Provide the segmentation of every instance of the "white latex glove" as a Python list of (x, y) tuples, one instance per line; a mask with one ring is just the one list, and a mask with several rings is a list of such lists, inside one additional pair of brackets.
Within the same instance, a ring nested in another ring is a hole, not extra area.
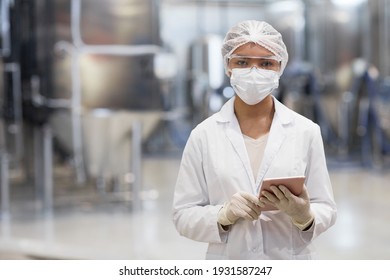
[(264, 207), (264, 204), (259, 201), (258, 197), (249, 193), (243, 192), (236, 192), (232, 197), (230, 201), (225, 203), (218, 213), (218, 223), (224, 226), (227, 226), (233, 224), (240, 218), (251, 220), (257, 220), (261, 212), (261, 207)]
[(302, 192), (299, 196), (296, 196), (289, 191), (286, 186), (280, 185), (278, 187), (274, 186), (270, 187), (273, 192), (263, 191), (261, 194), (260, 201), (266, 204), (270, 204), (275, 206), (280, 210), (284, 212), (291, 217), (293, 223), (299, 228), (303, 230), (310, 226), (314, 219), (314, 217), (310, 209), (310, 203), (308, 193), (305, 185)]

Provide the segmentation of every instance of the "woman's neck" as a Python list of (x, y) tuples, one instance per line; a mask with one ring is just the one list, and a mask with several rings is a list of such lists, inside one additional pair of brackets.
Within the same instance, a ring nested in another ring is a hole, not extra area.
[(256, 139), (268, 133), (269, 132), (274, 114), (274, 104), (272, 96), (268, 95), (264, 100), (257, 104), (253, 105), (248, 105), (245, 103), (238, 97), (235, 98), (234, 108), (236, 116), (238, 120), (242, 133), (252, 138)]

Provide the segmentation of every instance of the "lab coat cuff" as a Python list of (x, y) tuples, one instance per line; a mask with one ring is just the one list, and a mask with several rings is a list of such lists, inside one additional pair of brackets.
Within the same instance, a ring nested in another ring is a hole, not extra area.
[(220, 213), (223, 208), (222, 204), (221, 207), (218, 211), (217, 216), (217, 221), (219, 234), (220, 240), (221, 242), (226, 243), (228, 239), (228, 234), (231, 228), (231, 226), (229, 225), (222, 225), (219, 220)]
[(313, 226), (314, 222), (314, 217), (312, 214), (311, 217), (307, 222), (303, 223), (299, 223), (293, 220), (292, 219), (293, 224), (297, 227), (302, 231), (306, 231), (310, 229)]
[(220, 233), (226, 233), (230, 231), (231, 227), (230, 225), (226, 226), (224, 226), (218, 223), (218, 226)]
[(218, 222), (221, 226), (225, 226), (226, 227), (232, 224), (233, 224), (233, 222), (229, 220), (226, 214), (226, 207), (227, 203), (225, 203), (220, 209), (218, 212), (217, 217)]

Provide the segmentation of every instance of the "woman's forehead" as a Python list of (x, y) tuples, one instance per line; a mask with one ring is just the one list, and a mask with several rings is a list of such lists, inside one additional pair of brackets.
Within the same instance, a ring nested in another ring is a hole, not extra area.
[(237, 48), (233, 53), (234, 54), (242, 56), (274, 56), (274, 53), (273, 53), (267, 49), (258, 44), (251, 42), (249, 43), (247, 43)]

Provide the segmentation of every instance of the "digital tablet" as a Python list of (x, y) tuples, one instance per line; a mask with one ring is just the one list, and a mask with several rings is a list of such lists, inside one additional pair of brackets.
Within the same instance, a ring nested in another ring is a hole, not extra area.
[[(289, 189), (291, 193), (297, 196), (301, 194), (305, 180), (305, 176), (296, 176), (292, 177), (269, 178), (264, 179), (261, 186), (259, 194), (259, 197), (261, 197), (261, 192), (265, 190), (271, 192), (272, 194), (271, 186), (276, 186), (283, 185)], [(266, 205), (261, 211), (276, 210), (276, 208), (272, 206), (268, 205)]]

